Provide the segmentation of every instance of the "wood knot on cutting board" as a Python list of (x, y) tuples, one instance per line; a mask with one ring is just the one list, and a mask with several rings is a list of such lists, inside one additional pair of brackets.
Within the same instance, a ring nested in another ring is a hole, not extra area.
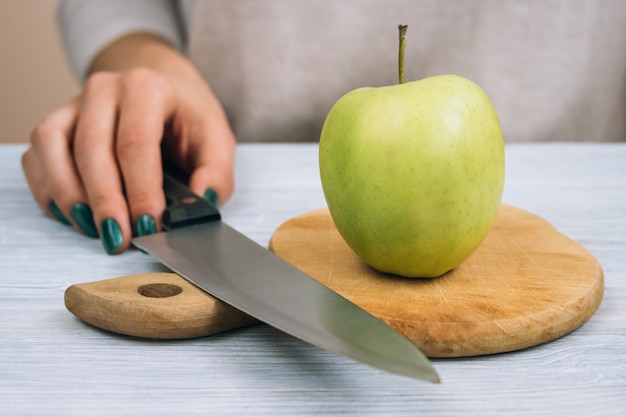
[(180, 286), (166, 283), (151, 283), (153, 284), (148, 284), (138, 287), (137, 292), (141, 295), (146, 297), (157, 298), (166, 298), (175, 296), (180, 294), (184, 291)]

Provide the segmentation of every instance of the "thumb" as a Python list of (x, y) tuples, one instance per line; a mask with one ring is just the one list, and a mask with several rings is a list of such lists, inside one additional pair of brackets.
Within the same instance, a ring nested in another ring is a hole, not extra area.
[(233, 164), (221, 164), (212, 163), (198, 166), (192, 173), (190, 177), (189, 187), (192, 191), (218, 207), (226, 202), (230, 197), (234, 190), (234, 168)]
[(234, 191), (234, 164), (236, 149), (236, 140), (225, 113), (217, 98), (211, 92), (206, 88), (201, 107), (181, 105), (176, 115), (185, 128), (178, 128), (179, 132), (187, 133), (168, 145), (173, 145), (173, 156), (178, 156), (182, 166), (190, 173), (189, 188), (195, 193), (201, 196), (205, 196), (217, 206), (226, 202)]
[(204, 141), (202, 146), (200, 146), (197, 152), (192, 152), (195, 157), (191, 171), (189, 182), (190, 189), (195, 193), (203, 197), (214, 204), (218, 207), (229, 199), (233, 192), (235, 186), (234, 169), (234, 164), (236, 149), (236, 143), (233, 135), (229, 132), (225, 132), (221, 135), (217, 136), (211, 136), (211, 139)]

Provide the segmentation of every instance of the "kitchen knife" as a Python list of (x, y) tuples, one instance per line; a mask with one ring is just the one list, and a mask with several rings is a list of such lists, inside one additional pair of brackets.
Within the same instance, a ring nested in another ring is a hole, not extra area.
[(167, 207), (163, 214), (164, 232), (132, 239), (134, 245), (157, 258), (165, 265), (207, 293), (272, 326), (300, 339), (327, 350), (392, 373), (439, 383), (438, 375), (428, 359), (409, 340), (380, 320), (222, 222), (218, 208), (191, 192), (178, 178), (166, 173), (163, 179)]

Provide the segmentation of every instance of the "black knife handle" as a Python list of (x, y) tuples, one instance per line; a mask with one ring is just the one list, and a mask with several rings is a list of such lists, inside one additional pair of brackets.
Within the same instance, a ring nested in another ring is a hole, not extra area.
[[(222, 220), (219, 210), (212, 204), (194, 193), (171, 173), (164, 172), (163, 179), (163, 188), (166, 199), (167, 205), (162, 217), (163, 227), (165, 230), (169, 230), (207, 222)], [(171, 167), (167, 169), (171, 172)]]

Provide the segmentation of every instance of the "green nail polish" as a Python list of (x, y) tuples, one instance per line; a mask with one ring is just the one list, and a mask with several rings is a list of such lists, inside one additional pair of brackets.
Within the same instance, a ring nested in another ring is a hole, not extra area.
[(215, 190), (214, 189), (210, 188), (205, 191), (203, 198), (212, 204), (216, 207), (220, 206), (219, 205), (219, 197)]
[(56, 201), (52, 200), (49, 205), (50, 210), (60, 222), (67, 225), (71, 225), (71, 223), (59, 208), (55, 202)]
[(114, 219), (108, 218), (102, 222), (101, 227), (101, 232), (103, 244), (107, 253), (112, 254), (118, 250), (123, 243), (123, 236), (120, 228), (117, 222)]
[(71, 216), (74, 220), (79, 226), (86, 235), (93, 238), (98, 238), (98, 231), (95, 224), (92, 211), (88, 205), (82, 203), (78, 203), (72, 207), (70, 212)]
[(138, 236), (143, 236), (150, 235), (156, 233), (156, 225), (154, 220), (152, 216), (145, 214), (137, 218), (136, 223), (136, 231)]

